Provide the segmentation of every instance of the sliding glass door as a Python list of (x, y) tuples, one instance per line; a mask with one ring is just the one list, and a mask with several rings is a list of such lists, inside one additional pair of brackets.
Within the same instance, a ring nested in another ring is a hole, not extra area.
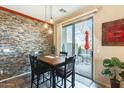
[(92, 25), (93, 21), (92, 18), (88, 18), (90, 19), (87, 19), (83, 21), (79, 22), (75, 24), (75, 54), (77, 55), (76, 64), (76, 73), (78, 74), (92, 79), (92, 71), (93, 73), (92, 68), (92, 64), (93, 54), (92, 56), (93, 48), (92, 49), (93, 45), (92, 43), (93, 41), (92, 37), (93, 38), (92, 32), (93, 28)]
[(63, 31), (61, 33), (61, 49), (59, 50), (68, 52), (69, 57), (70, 56), (75, 54), (76, 55), (76, 59), (75, 70), (76, 74), (92, 79), (93, 77), (92, 73), (93, 73), (92, 69), (93, 65), (93, 43), (92, 45), (93, 39), (93, 18), (88, 18), (88, 19), (78, 22), (68, 25), (63, 27)]

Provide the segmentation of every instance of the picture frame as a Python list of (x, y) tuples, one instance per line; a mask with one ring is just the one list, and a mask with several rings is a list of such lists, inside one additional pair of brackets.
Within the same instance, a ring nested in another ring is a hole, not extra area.
[(124, 19), (118, 19), (120, 20), (116, 20), (108, 22), (102, 24), (102, 46), (124, 46)]

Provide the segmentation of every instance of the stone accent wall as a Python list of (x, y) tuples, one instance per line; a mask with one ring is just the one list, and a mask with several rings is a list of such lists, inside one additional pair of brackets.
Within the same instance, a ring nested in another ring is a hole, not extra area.
[(50, 47), (52, 45), (53, 41), (52, 37), (54, 36), (49, 34), (48, 35), (48, 31), (44, 29), (43, 28), (43, 23), (39, 23), (39, 22), (28, 19), (21, 16), (13, 15), (15, 14), (10, 13), (0, 10), (0, 80), (3, 79), (16, 75), (26, 72), (30, 70), (30, 64), (28, 60), (28, 54), (29, 54), (33, 51), (41, 50), (45, 52), (45, 53), (49, 53)]

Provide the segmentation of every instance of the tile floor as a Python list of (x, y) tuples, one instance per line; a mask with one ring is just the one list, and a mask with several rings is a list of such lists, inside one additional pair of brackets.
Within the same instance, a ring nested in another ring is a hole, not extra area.
[[(0, 88), (30, 88), (30, 74), (26, 75), (22, 77), (20, 77), (4, 82), (0, 83)], [(88, 79), (80, 76), (79, 75), (75, 75), (75, 80), (76, 78), (75, 83), (75, 88), (102, 88), (104, 87), (100, 85), (95, 83), (91, 80)], [(47, 82), (41, 85), (40, 84), (40, 88), (50, 88), (49, 83), (49, 81), (47, 81)], [(70, 86), (70, 83), (67, 83), (67, 86)]]

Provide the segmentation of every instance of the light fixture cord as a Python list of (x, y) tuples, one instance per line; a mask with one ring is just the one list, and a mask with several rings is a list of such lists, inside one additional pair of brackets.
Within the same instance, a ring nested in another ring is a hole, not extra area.
[(45, 4), (45, 22), (46, 20), (46, 15), (47, 17), (46, 8), (47, 8)]
[(50, 16), (52, 19), (52, 5), (50, 5)]

